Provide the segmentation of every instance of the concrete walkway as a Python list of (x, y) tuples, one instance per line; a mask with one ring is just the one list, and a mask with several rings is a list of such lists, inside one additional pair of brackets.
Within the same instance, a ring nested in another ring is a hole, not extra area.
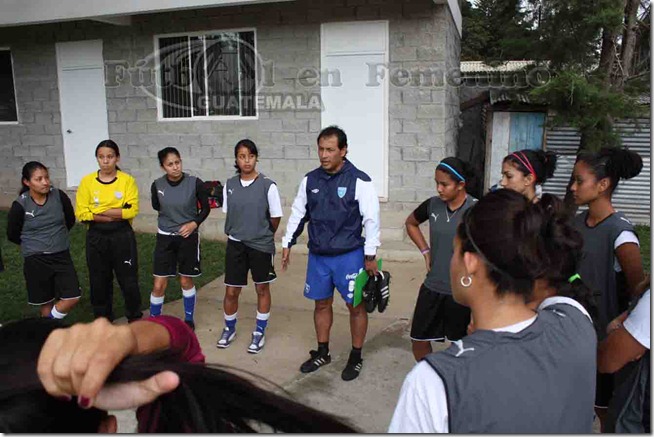
[[(334, 322), (331, 333), (330, 346), (332, 363), (311, 374), (305, 375), (299, 371), (300, 364), (309, 357), (308, 350), (316, 348), (315, 332), (313, 322), (313, 302), (303, 297), (307, 256), (294, 251), (288, 272), (281, 272), (279, 258), (275, 261), (279, 278), (272, 286), (273, 299), (270, 322), (266, 332), (266, 346), (260, 354), (253, 355), (246, 352), (255, 323), (256, 309), (256, 294), (251, 284), (241, 292), (236, 341), (227, 349), (217, 349), (215, 344), (223, 326), (222, 300), (224, 295), (223, 277), (219, 278), (206, 285), (199, 291), (196, 306), (196, 332), (208, 362), (237, 367), (261, 376), (283, 387), (301, 402), (344, 418), (360, 431), (381, 433), (387, 430), (404, 377), (414, 364), (408, 333), (409, 322), (425, 270), (423, 262), (384, 262), (384, 269), (392, 272), (390, 306), (382, 315), (377, 312), (370, 315), (367, 340), (363, 350), (364, 365), (360, 377), (350, 382), (342, 381), (340, 374), (346, 363), (351, 346), (348, 311), (340, 297), (334, 299)], [(133, 432), (136, 427), (132, 412), (119, 412), (119, 432)], [(165, 304), (163, 313), (183, 317), (182, 300)]]

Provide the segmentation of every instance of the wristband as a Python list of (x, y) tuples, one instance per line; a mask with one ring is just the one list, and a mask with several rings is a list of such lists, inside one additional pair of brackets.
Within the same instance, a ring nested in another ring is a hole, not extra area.
[(421, 254), (424, 255), (425, 255), (425, 254), (430, 252), (430, 248), (428, 246), (428, 248), (421, 250)]

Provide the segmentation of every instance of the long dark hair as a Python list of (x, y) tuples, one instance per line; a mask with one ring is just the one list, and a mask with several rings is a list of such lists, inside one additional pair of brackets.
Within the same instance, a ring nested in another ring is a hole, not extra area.
[(25, 185), (24, 181), (29, 181), (36, 170), (40, 169), (48, 171), (47, 167), (43, 164), (37, 161), (30, 161), (23, 166), (22, 171), (21, 183), (21, 187), (19, 191), (19, 195), (28, 191), (29, 191), (29, 187)]
[(581, 153), (577, 158), (577, 162), (582, 162), (588, 165), (596, 177), (598, 181), (604, 178), (609, 178), (610, 182), (610, 193), (612, 194), (617, 187), (620, 179), (630, 179), (638, 175), (642, 171), (643, 163), (641, 156), (637, 153), (625, 148), (616, 148), (606, 147), (595, 153), (587, 152)]
[[(139, 432), (187, 432), (210, 433), (273, 431), (312, 433), (357, 432), (336, 418), (264, 389), (224, 368), (191, 363), (183, 363), (170, 353), (150, 355), (130, 357), (124, 360), (108, 378), (107, 383), (144, 380), (166, 369), (179, 374), (180, 382), (178, 388), (139, 410)], [(97, 432), (101, 420), (108, 413), (94, 408), (87, 410), (79, 408), (76, 402), (59, 400), (46, 393), (38, 377), (36, 369), (39, 353), (47, 337), (53, 330), (65, 326), (58, 321), (47, 319), (26, 319), (0, 327), (0, 346), (4, 352), (0, 357), (0, 432), (13, 433), (44, 433)], [(144, 419), (140, 413), (144, 411), (149, 412)]]
[(508, 162), (513, 163), (520, 172), (525, 176), (532, 174), (532, 169), (534, 175), (536, 184), (542, 184), (548, 179), (552, 177), (556, 168), (557, 156), (553, 151), (534, 150), (527, 149), (515, 152), (508, 155), (504, 158), (503, 163)]
[(555, 289), (558, 295), (572, 298), (579, 302), (588, 312), (592, 319), (596, 320), (598, 316), (598, 307), (592, 290), (581, 277), (577, 277), (583, 254), (583, 238), (580, 232), (572, 225), (569, 211), (562, 200), (554, 195), (545, 192), (537, 206), (549, 217), (549, 225), (545, 229), (545, 233), (541, 235), (547, 248), (548, 258), (546, 272), (540, 277), (547, 280), (549, 286)]
[(537, 203), (530, 202), (522, 195), (512, 190), (499, 190), (487, 194), (465, 213), (456, 233), (461, 240), (463, 252), (478, 253), (487, 264), (491, 281), (497, 285), (497, 292), (501, 295), (509, 292), (523, 296), (526, 302), (531, 299), (535, 279), (546, 279), (550, 285), (557, 290), (557, 294), (572, 297), (586, 307), (592, 317), (596, 310), (591, 290), (580, 280), (568, 282), (569, 278), (577, 273), (580, 261), (583, 242), (581, 235), (572, 225), (561, 201), (548, 193)]
[[(235, 145), (234, 152), (234, 157), (237, 158), (239, 148), (244, 147), (253, 155), (258, 158), (259, 154), (258, 155), (258, 150), (256, 144), (252, 140), (248, 139), (242, 139)], [(234, 166), (237, 173), (241, 174), (241, 170), (239, 167), (236, 158)]]

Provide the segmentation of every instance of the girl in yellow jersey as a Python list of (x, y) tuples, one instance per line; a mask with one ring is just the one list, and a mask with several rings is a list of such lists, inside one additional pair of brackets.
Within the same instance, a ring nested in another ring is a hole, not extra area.
[(112, 303), (113, 299), (113, 272), (115, 274), (125, 300), (126, 316), (129, 321), (141, 318), (142, 314), (140, 309), (141, 301), (138, 280), (138, 265), (136, 240), (131, 224), (139, 209), (138, 187), (134, 178), (120, 170), (117, 165), (120, 159), (120, 153), (117, 144), (111, 140), (104, 140), (97, 145), (95, 153), (100, 169), (86, 176), (82, 179), (78, 188), (76, 200), (76, 215), (79, 221), (88, 223), (86, 247), (87, 264), (89, 269), (91, 301), (95, 317), (105, 317), (113, 321)]

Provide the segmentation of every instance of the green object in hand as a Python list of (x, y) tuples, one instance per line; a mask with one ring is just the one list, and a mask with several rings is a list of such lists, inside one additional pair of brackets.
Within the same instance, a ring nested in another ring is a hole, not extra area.
[[(355, 284), (353, 300), (353, 307), (356, 307), (362, 302), (363, 298), (362, 290), (368, 280), (369, 276), (366, 270), (362, 270), (355, 279)], [(378, 271), (382, 271), (382, 260), (381, 258), (377, 260)]]

